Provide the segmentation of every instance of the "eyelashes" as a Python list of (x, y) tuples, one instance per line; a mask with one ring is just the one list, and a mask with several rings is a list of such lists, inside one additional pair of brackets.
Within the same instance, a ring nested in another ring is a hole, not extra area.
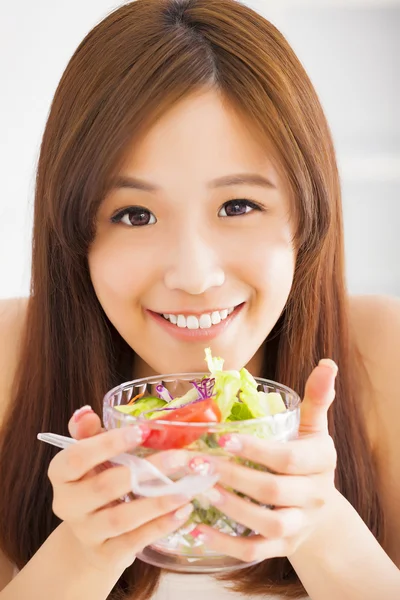
[[(123, 223), (129, 227), (143, 227), (157, 223), (157, 219), (154, 214), (147, 208), (139, 206), (131, 206), (118, 211), (110, 220), (114, 224)], [(228, 218), (244, 216), (254, 211), (265, 212), (266, 210), (263, 206), (251, 200), (245, 199), (234, 199), (225, 202), (218, 212), (218, 216), (222, 218)]]
[[(127, 208), (126, 208), (119, 211), (111, 218), (111, 222), (115, 224), (116, 223), (123, 222), (127, 225), (133, 227), (143, 227), (143, 226), (155, 224), (157, 220), (154, 214), (146, 208), (138, 206), (132, 206)], [(123, 220), (127, 216), (129, 219), (129, 223), (123, 221)]]
[[(255, 210), (264, 211), (265, 209), (258, 204), (252, 201), (245, 199), (236, 199), (225, 202), (219, 211), (218, 216), (223, 217), (228, 217), (241, 216), (249, 213)], [(221, 214), (223, 212), (226, 214)]]

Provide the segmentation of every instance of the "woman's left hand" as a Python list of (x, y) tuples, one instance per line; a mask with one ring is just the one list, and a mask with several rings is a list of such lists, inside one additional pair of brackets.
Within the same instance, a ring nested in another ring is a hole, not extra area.
[(327, 412), (335, 396), (335, 381), (337, 366), (332, 360), (323, 359), (312, 372), (306, 384), (305, 395), (301, 408), (299, 435), (297, 439), (285, 443), (267, 441), (247, 435), (224, 436), (221, 445), (238, 456), (265, 466), (276, 474), (253, 469), (222, 459), (212, 460), (214, 469), (220, 473), (220, 483), (246, 495), (264, 505), (274, 505), (274, 509), (265, 508), (229, 492), (219, 485), (209, 491), (210, 503), (217, 507), (227, 516), (257, 532), (253, 537), (235, 537), (221, 533), (204, 525), (197, 526), (197, 534), (202, 534), (206, 547), (247, 562), (251, 562), (282, 556), (290, 557), (317, 526), (326, 507), (337, 494), (334, 484), (334, 475), (336, 464), (336, 453), (333, 441), (328, 432)]

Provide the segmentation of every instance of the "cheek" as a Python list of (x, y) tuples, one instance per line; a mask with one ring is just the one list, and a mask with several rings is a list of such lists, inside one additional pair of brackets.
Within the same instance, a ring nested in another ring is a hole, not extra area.
[(124, 297), (132, 299), (132, 294), (138, 293), (146, 286), (150, 271), (149, 267), (146, 263), (148, 254), (132, 247), (128, 240), (125, 244), (121, 239), (112, 241), (111, 239), (106, 241), (99, 240), (91, 249), (88, 259), (91, 278), (97, 295), (106, 298), (116, 298), (123, 299)]
[(287, 299), (293, 280), (296, 258), (296, 254), (291, 241), (291, 232), (289, 227), (280, 227), (276, 226), (271, 228), (260, 235), (254, 237), (252, 243), (247, 246), (246, 275), (247, 279), (252, 281), (252, 287), (263, 294), (267, 294), (270, 299), (273, 298), (280, 302)]

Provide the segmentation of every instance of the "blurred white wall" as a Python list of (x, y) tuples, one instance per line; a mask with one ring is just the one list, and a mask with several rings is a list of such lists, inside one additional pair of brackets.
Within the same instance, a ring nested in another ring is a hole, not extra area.
[[(342, 178), (345, 222), (348, 285), (351, 293), (383, 293), (400, 295), (400, 52), (400, 0), (243, 0), (278, 26), (291, 43), (312, 79), (327, 114), (335, 141)], [(35, 0), (0, 3), (0, 157), (1, 179), (0, 210), (0, 298), (29, 294), (32, 211), (35, 169), (42, 133), (53, 94), (67, 62), (86, 33), (111, 10), (123, 2), (108, 0)]]

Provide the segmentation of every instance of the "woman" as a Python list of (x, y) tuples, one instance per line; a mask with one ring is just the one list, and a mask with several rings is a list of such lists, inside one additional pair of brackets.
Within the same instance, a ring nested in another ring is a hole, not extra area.
[[(175, 599), (208, 595), (220, 599), (242, 597), (310, 597), (314, 600), (395, 598), (400, 594), (399, 441), (398, 371), (400, 314), (399, 301), (387, 298), (347, 298), (344, 280), (343, 237), (339, 180), (329, 128), (309, 79), (282, 35), (260, 15), (232, 0), (138, 0), (115, 11), (89, 33), (72, 57), (55, 95), (41, 146), (35, 201), (31, 298), (4, 304), (1, 322), (2, 425), (0, 525), (2, 589), (0, 600), (23, 598), (94, 600), (168, 598), (168, 581)], [(190, 498), (136, 500), (128, 504), (114, 502), (129, 490), (129, 475), (124, 466), (99, 472), (95, 467), (140, 442), (142, 430), (102, 432), (99, 416), (104, 392), (123, 381), (154, 373), (201, 370), (207, 345), (232, 368), (247, 365), (252, 374), (272, 378), (303, 392), (300, 438), (281, 447), (240, 437), (230, 440), (231, 450), (262, 462), (278, 473), (273, 475), (232, 466), (223, 470), (217, 491), (226, 513), (261, 531), (256, 539), (236, 539), (202, 528), (209, 546), (246, 561), (260, 560), (257, 565), (223, 577), (167, 574), (134, 558), (141, 548), (180, 526), (191, 509)], [(38, 431), (68, 432), (81, 441), (74, 447), (60, 452), (36, 441)], [(224, 483), (233, 487), (279, 509), (269, 512), (225, 492)]]

